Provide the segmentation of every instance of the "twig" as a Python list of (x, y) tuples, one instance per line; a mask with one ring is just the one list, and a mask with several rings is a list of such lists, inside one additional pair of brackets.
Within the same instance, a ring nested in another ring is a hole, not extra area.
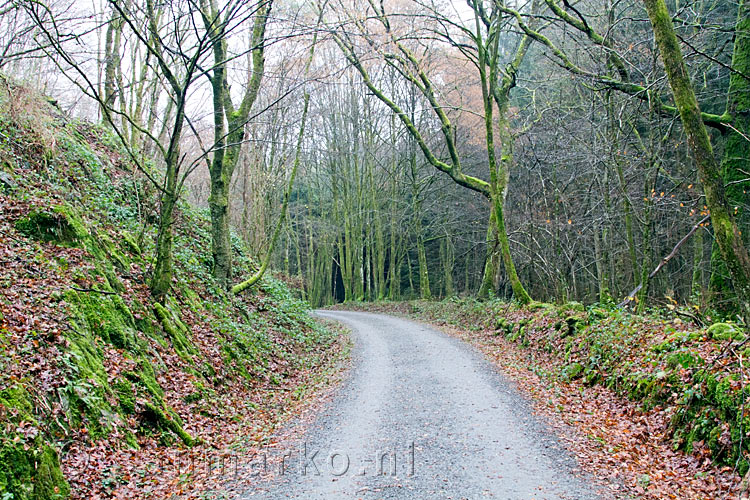
[(79, 292), (93, 292), (102, 294), (107, 295), (118, 295), (118, 293), (90, 288), (83, 288), (71, 287), (71, 289), (72, 289)]
[[(648, 280), (652, 279), (677, 253), (680, 248), (698, 229), (704, 223), (709, 220), (710, 215), (707, 215), (695, 225), (691, 229), (674, 247), (670, 253), (661, 260), (657, 266), (648, 276)], [(623, 307), (636, 296), (635, 295), (643, 288), (643, 283), (640, 283), (617, 307)]]
[(694, 322), (699, 326), (701, 327), (705, 327), (706, 325), (704, 321), (702, 320), (697, 316), (689, 313), (683, 312), (678, 309), (675, 309), (675, 315), (685, 317), (690, 319)]

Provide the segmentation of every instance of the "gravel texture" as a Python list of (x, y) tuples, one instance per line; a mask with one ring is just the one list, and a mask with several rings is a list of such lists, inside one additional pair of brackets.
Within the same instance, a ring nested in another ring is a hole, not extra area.
[(494, 368), (468, 345), (424, 325), (385, 315), (342, 311), (318, 311), (319, 316), (341, 321), (351, 328), (354, 342), (353, 367), (347, 381), (298, 442), (276, 449), (275, 478), (246, 493), (245, 497), (312, 499), (464, 499), (487, 498), (518, 499), (598, 499), (590, 480), (574, 473), (575, 461), (533, 414), (529, 405)]

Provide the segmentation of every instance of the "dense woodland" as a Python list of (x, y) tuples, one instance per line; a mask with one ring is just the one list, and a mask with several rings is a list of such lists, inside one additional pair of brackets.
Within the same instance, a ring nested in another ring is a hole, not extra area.
[[(174, 212), (181, 199), (206, 208), (212, 220), (212, 274), (226, 287), (240, 294), (270, 267), (298, 278), (304, 297), (314, 306), (343, 301), (443, 297), (460, 294), (542, 301), (623, 302), (640, 310), (655, 305), (690, 305), (697, 314), (747, 315), (750, 301), (750, 9), (744, 0), (612, 0), (426, 1), (318, 0), (311, 2), (217, 0), (17, 1), (0, 8), (0, 70), (6, 79), (22, 80), (51, 96), (64, 112), (101, 124), (115, 135), (135, 167), (131, 187), (145, 239), (152, 224), (158, 228), (150, 280), (151, 295), (163, 301), (173, 284)], [(232, 268), (234, 237), (240, 237), (259, 258), (257, 274), (243, 277)]]
[[(459, 446), (456, 457), (473, 448), (481, 420), (496, 415), (459, 396), (506, 400), (506, 384), (476, 389), (496, 367), (539, 411), (579, 437), (560, 440), (607, 488), (603, 498), (717, 498), (750, 491), (749, 335), (750, 301), (750, 0), (309, 0), (5, 0), (0, 12), (0, 498), (226, 498), (258, 479), (240, 473), (216, 482), (211, 469), (183, 473), (180, 458), (251, 456), (267, 445), (281, 451), (279, 428), (299, 416), (302, 426), (350, 369), (351, 380), (366, 380), (352, 407), (326, 415), (369, 415), (327, 429), (381, 446), (374, 429), (427, 429)], [(393, 313), (445, 327), (445, 331), (414, 329), (400, 319), (310, 309), (339, 303), (341, 308)], [(493, 365), (468, 362), (469, 350), (442, 333), (471, 343)], [(533, 470), (559, 449), (532, 451)], [(358, 318), (351, 332), (325, 318)], [(398, 371), (404, 365), (422, 372), (414, 384)], [(413, 406), (424, 414), (401, 412), (391, 402)], [(512, 415), (504, 416), (501, 430), (515, 431)], [(454, 472), (468, 479), (474, 459)], [(452, 410), (473, 407), (478, 420)], [(454, 458), (450, 447), (434, 446), (441, 456)], [(493, 477), (489, 469), (476, 472), (476, 481)], [(454, 482), (438, 475), (438, 489)]]

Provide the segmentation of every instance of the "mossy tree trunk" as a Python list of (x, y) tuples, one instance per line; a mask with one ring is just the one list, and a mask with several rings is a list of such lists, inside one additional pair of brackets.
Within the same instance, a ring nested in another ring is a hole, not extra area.
[(455, 257), (453, 243), (447, 230), (441, 243), (441, 257), (443, 272), (443, 293), (444, 297), (450, 297), (455, 294), (453, 276), (453, 272), (455, 265)]
[[(727, 113), (733, 117), (732, 126), (728, 131), (721, 167), (724, 174), (729, 204), (742, 228), (747, 230), (750, 214), (743, 211), (750, 195), (750, 146), (750, 91), (750, 81), (746, 75), (750, 75), (750, 5), (747, 0), (739, 0), (732, 63), (733, 71), (730, 75), (730, 82), (728, 90)], [(746, 230), (743, 234), (745, 244), (750, 240), (750, 236)]]
[(429, 274), (426, 255), (425, 246), (423, 236), (423, 231), (421, 227), (421, 222), (417, 221), (417, 253), (419, 270), (420, 294), (420, 298), (427, 300), (432, 298), (432, 294), (430, 286)]
[(717, 245), (731, 277), (745, 317), (750, 319), (750, 257), (744, 245), (725, 192), (720, 166), (715, 158), (709, 136), (702, 118), (701, 113), (682, 53), (673, 27), (671, 18), (664, 0), (643, 0), (652, 24), (655, 37), (686, 135), (698, 168)]
[(477, 295), (479, 299), (485, 300), (491, 297), (489, 295), (496, 293), (496, 278), (498, 273), (499, 261), (499, 255), (498, 251), (499, 243), (497, 235), (497, 227), (495, 215), (495, 211), (491, 209), (486, 236), (486, 246), (484, 267), (481, 284)]
[[(508, 117), (510, 92), (515, 86), (517, 72), (532, 40), (525, 35), (521, 40), (512, 61), (506, 65), (502, 79), (498, 82), (498, 51), (500, 35), (499, 31), (502, 18), (497, 11), (490, 18), (485, 20), (487, 35), (486, 41), (482, 39), (481, 20), (481, 13), (476, 9), (475, 14), (479, 69), (484, 107), (485, 135), (490, 173), (488, 196), (490, 201), (492, 214), (495, 220), (496, 232), (505, 272), (513, 291), (514, 298), (523, 304), (529, 304), (532, 300), (522, 283), (517, 273), (510, 250), (510, 244), (505, 223), (504, 204), (508, 188), (511, 167), (513, 160), (513, 147), (514, 141)], [(494, 135), (494, 127), (498, 127), (501, 150), (501, 155), (498, 162), (495, 150)], [(493, 121), (493, 108), (496, 104), (498, 111), (497, 123)], [(484, 277), (483, 288), (488, 278)], [(493, 270), (485, 267), (485, 272)]]
[(240, 105), (235, 108), (230, 93), (227, 72), (228, 50), (227, 41), (227, 29), (232, 29), (230, 23), (237, 17), (237, 6), (224, 7), (221, 11), (215, 0), (201, 0), (201, 12), (207, 32), (211, 34), (214, 62), (213, 71), (209, 76), (213, 97), (214, 137), (213, 156), (209, 165), (210, 181), (210, 194), (208, 202), (211, 216), (213, 275), (225, 288), (230, 285), (232, 273), (232, 251), (230, 239), (230, 190), (232, 177), (240, 156), (241, 149), (246, 137), (246, 127), (252, 107), (258, 96), (264, 72), (264, 47), (266, 27), (273, 0), (264, 0), (256, 10), (250, 44), (251, 66)]
[(117, 74), (120, 69), (121, 61), (120, 51), (122, 34), (124, 22), (122, 16), (114, 9), (112, 9), (111, 17), (107, 25), (105, 36), (104, 84), (103, 93), (104, 103), (101, 102), (103, 123), (108, 126), (114, 125), (105, 118), (113, 107), (117, 98), (118, 90)]
[[(155, 58), (173, 93), (174, 107), (174, 121), (169, 137), (168, 147), (164, 153), (165, 177), (161, 192), (159, 225), (156, 246), (156, 262), (150, 284), (151, 295), (160, 303), (164, 303), (171, 288), (173, 272), (173, 236), (174, 212), (185, 176), (180, 177), (180, 145), (186, 117), (185, 112), (188, 91), (200, 58), (204, 51), (203, 45), (199, 44), (179, 78), (165, 58), (162, 46), (156, 43), (148, 48)], [(158, 16), (153, 0), (147, 0), (147, 23), (151, 41), (159, 40)], [(120, 9), (119, 14), (125, 15)], [(133, 26), (132, 20), (128, 23)]]
[[(721, 169), (726, 187), (726, 192), (729, 208), (744, 231), (744, 243), (748, 242), (748, 214), (743, 211), (750, 192), (750, 182), (746, 180), (750, 171), (750, 142), (747, 136), (750, 131), (750, 82), (746, 77), (750, 72), (750, 8), (746, 0), (739, 1), (732, 61), (732, 69), (727, 96), (727, 114), (732, 117), (732, 127), (727, 130)], [(729, 273), (718, 244), (712, 246), (710, 287), (711, 299), (718, 304), (720, 309), (727, 309), (733, 298)]]

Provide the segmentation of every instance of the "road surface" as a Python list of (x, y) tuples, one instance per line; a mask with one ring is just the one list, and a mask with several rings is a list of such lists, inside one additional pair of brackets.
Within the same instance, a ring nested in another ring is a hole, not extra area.
[(276, 478), (242, 495), (246, 498), (294, 499), (465, 499), (488, 498), (511, 499), (598, 499), (587, 479), (573, 475), (574, 460), (532, 414), (529, 405), (496, 371), (492, 365), (466, 344), (424, 325), (385, 315), (342, 311), (318, 311), (321, 317), (341, 321), (351, 328), (354, 343), (352, 371), (332, 401), (296, 444), (276, 450)]

